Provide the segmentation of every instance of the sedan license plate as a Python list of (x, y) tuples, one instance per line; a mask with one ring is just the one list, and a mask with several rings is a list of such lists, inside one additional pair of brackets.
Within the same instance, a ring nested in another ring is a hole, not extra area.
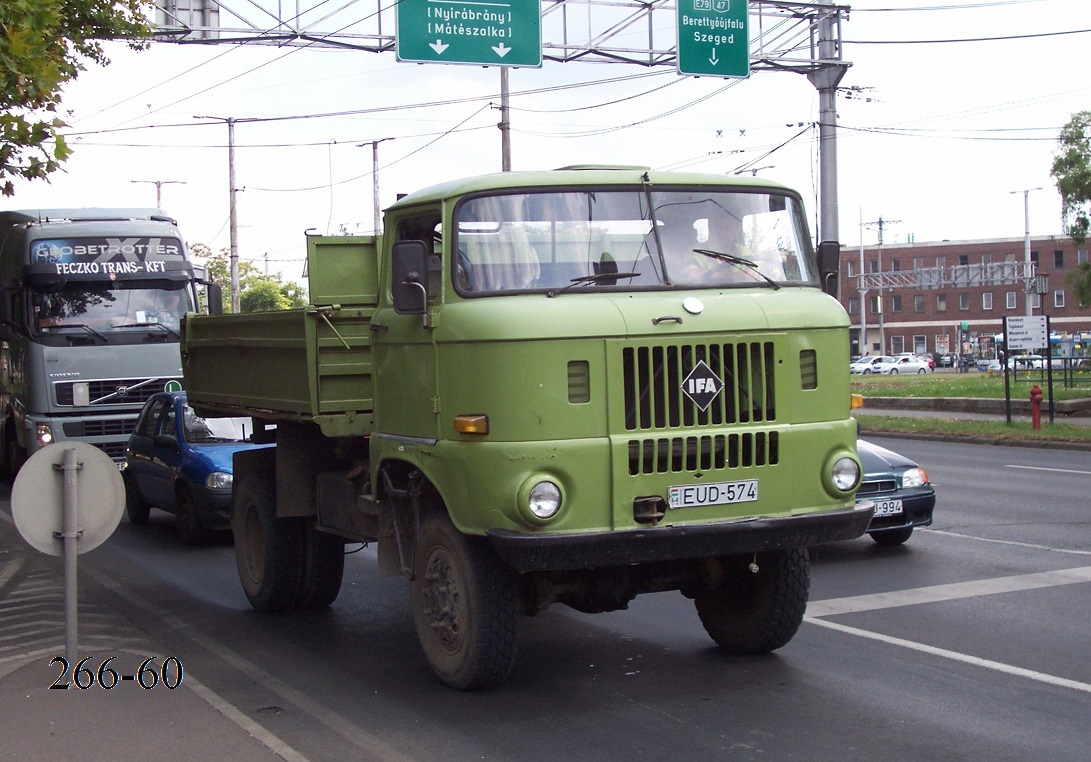
[(670, 508), (686, 508), (758, 501), (758, 480), (746, 480), (744, 481), (713, 483), (709, 484), (672, 486), (669, 488), (668, 501)]
[(875, 509), (874, 514), (874, 518), (879, 518), (903, 514), (903, 509), (902, 500), (898, 499), (888, 499), (884, 500), (874, 500)]

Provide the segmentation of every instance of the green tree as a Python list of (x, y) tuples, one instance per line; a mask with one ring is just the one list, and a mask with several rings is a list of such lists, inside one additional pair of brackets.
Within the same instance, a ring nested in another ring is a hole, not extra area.
[[(1091, 111), (1076, 112), (1063, 127), (1058, 140), (1058, 151), (1055, 155), (1051, 170), (1061, 197), (1064, 229), (1077, 245), (1082, 244), (1091, 232)], [(1068, 273), (1065, 279), (1081, 307), (1091, 304), (1091, 265), (1083, 263)]]
[(70, 150), (58, 131), (67, 125), (55, 115), (64, 85), (76, 79), (87, 59), (102, 66), (110, 63), (102, 48), (102, 40), (125, 39), (133, 49), (145, 48), (152, 31), (145, 13), (153, 6), (146, 0), (3, 0), (0, 4), (0, 193), (6, 196), (14, 195), (14, 177), (29, 180), (44, 179), (68, 158)]
[[(306, 306), (307, 300), (305, 289), (294, 281), (283, 282), (279, 275), (265, 275), (252, 263), (240, 258), (238, 264), (240, 313), (299, 308)], [(202, 261), (207, 270), (209, 279), (223, 286), (223, 312), (231, 312), (230, 283), (230, 257), (228, 249), (223, 249), (217, 254), (213, 254), (207, 245), (200, 243), (190, 243), (189, 248), (192, 257)]]

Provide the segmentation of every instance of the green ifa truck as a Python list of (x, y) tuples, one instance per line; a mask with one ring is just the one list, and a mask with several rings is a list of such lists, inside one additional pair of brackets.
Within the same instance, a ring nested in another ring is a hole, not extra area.
[(809, 588), (808, 546), (862, 535), (873, 510), (853, 502), (861, 472), (849, 408), (847, 315), (822, 286), (836, 283), (836, 245), (814, 255), (799, 194), (763, 180), (618, 168), (573, 167), (555, 171), (495, 174), (439, 185), (403, 197), (386, 211), (382, 236), (308, 238), (309, 307), (298, 311), (186, 317), (181, 351), (188, 399), (202, 415), (249, 416), (274, 447), (235, 455), (232, 525), (238, 570), (250, 604), (262, 611), (329, 606), (340, 592), (345, 543), (376, 543), (380, 572), (408, 577), (417, 634), (427, 661), (441, 681), (460, 690), (496, 686), (513, 670), (519, 619), (559, 602), (586, 613), (622, 609), (639, 593), (676, 590), (693, 600), (705, 629), (724, 650), (741, 654), (766, 653), (787, 644), (802, 622)]

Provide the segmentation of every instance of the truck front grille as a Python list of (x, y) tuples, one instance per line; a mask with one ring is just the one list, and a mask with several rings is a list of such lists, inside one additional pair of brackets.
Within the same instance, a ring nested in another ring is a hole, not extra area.
[(128, 437), (134, 431), (136, 418), (116, 419), (69, 422), (64, 423), (63, 430), (66, 438), (76, 438), (110, 436), (123, 436)]
[(684, 436), (629, 440), (629, 475), (634, 476), (661, 473), (703, 472), (726, 469), (773, 465), (779, 463), (779, 441), (777, 432), (748, 432), (739, 434), (704, 436)]
[(88, 405), (141, 405), (156, 393), (163, 390), (167, 382), (175, 379), (161, 378), (138, 378), (136, 379), (103, 379), (87, 381), (65, 381), (54, 383), (54, 397), (58, 406), (75, 406), (75, 390), (78, 384), (86, 385), (87, 389)]
[[(740, 342), (736, 343), (690, 344), (623, 348), (625, 427), (627, 431), (686, 428), (775, 421), (776, 407), (774, 376), (775, 358), (773, 342)], [(683, 382), (701, 361), (723, 382), (723, 387), (703, 410), (683, 392)]]

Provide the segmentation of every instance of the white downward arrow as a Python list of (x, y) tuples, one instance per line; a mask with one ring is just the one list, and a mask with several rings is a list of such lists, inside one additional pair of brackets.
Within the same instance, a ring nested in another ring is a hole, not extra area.
[(709, 60), (712, 65), (717, 65), (718, 60), (715, 46), (712, 50), (712, 54)]
[(441, 39), (437, 39), (435, 43), (428, 44), (434, 50), (437, 55), (442, 55), (445, 50), (450, 46), (450, 45), (442, 43)]
[(497, 46), (492, 47), (492, 49), (496, 54), (502, 58), (512, 49), (501, 43)]

